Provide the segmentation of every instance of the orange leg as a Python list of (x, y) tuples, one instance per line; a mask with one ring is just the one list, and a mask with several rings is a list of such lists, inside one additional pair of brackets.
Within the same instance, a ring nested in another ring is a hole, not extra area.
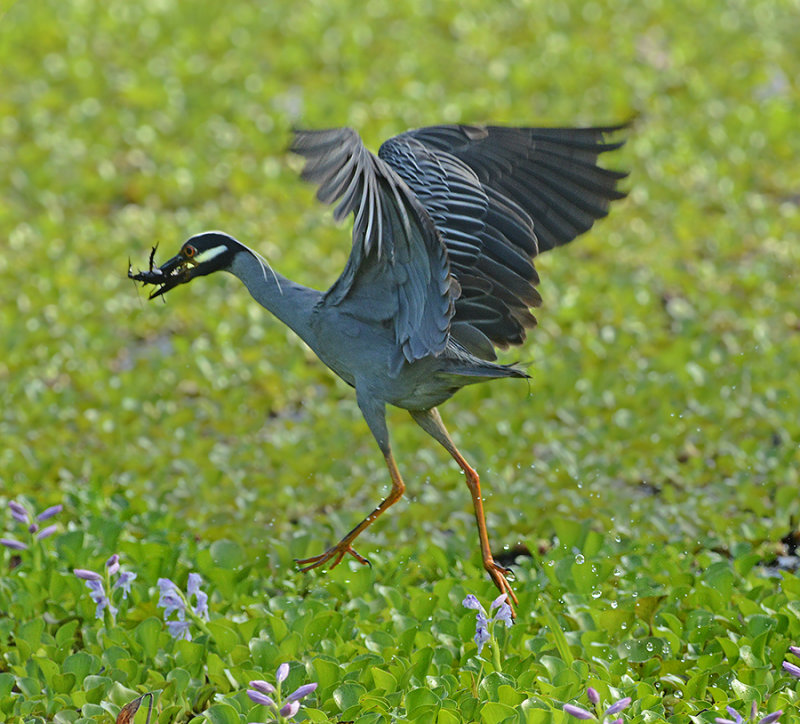
[(506, 577), (512, 571), (497, 564), (494, 560), (491, 552), (485, 520), (479, 477), (477, 473), (467, 462), (458, 450), (449, 435), (436, 408), (426, 411), (411, 411), (411, 415), (418, 424), (441, 444), (451, 455), (465, 473), (466, 482), (471, 494), (477, 523), (482, 557), (484, 567), (501, 593), (507, 594), (512, 613), (515, 616), (513, 603), (518, 605), (518, 601)]
[(388, 497), (382, 501), (378, 507), (360, 523), (342, 538), (336, 545), (319, 555), (295, 561), (301, 566), (300, 570), (304, 572), (323, 565), (332, 559), (331, 569), (337, 566), (341, 561), (345, 554), (350, 554), (363, 564), (369, 564), (368, 560), (356, 552), (352, 547), (353, 541), (385, 511), (402, 497), (405, 487), (390, 449), (386, 448), (384, 455), (392, 481), (392, 488)]

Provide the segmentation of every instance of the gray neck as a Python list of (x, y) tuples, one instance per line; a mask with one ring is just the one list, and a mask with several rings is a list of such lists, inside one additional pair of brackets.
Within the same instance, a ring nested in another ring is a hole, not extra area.
[(273, 271), (259, 260), (253, 253), (248, 250), (236, 254), (228, 270), (242, 281), (254, 299), (271, 312), (288, 326), (310, 346), (315, 347), (310, 321), (313, 309), (322, 296), (321, 292), (298, 284)]

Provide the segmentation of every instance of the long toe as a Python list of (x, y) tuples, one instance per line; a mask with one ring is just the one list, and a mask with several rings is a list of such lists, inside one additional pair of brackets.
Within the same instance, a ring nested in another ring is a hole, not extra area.
[(334, 560), (329, 567), (331, 569), (335, 568), (341, 561), (345, 554), (350, 554), (361, 563), (367, 565), (371, 565), (368, 559), (359, 554), (348, 544), (340, 543), (319, 555), (304, 559), (295, 559), (295, 563), (300, 566), (299, 571), (306, 572), (314, 568), (322, 566), (332, 559)]
[(508, 595), (508, 603), (511, 608), (513, 617), (517, 617), (513, 606), (518, 604), (518, 600), (506, 577), (507, 574), (512, 574), (512, 571), (499, 565), (492, 560), (484, 562), (485, 567), (496, 586), (501, 592)]

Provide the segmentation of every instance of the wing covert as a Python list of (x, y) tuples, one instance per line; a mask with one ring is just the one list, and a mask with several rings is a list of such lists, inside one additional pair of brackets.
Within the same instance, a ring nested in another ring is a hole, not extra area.
[(595, 220), (606, 215), (611, 201), (626, 196), (615, 187), (626, 174), (597, 166), (598, 156), (623, 144), (603, 142), (605, 134), (623, 128), (512, 128), (450, 125), (421, 128), (395, 136), (382, 145), (378, 156), (392, 166), (418, 198), (436, 224), (450, 256), (451, 269), (463, 291), (456, 301), (451, 336), (472, 353), (491, 360), (495, 357), (493, 348), (523, 343), (526, 330), (537, 322), (529, 310), (542, 302), (535, 286), (539, 280), (531, 260), (540, 252), (567, 243), (591, 227)]
[(354, 214), (353, 245), (349, 259), (341, 275), (324, 296), (325, 303), (339, 307), (357, 318), (392, 323), (396, 342), (402, 354), (395, 365), (441, 352), (447, 343), (458, 285), (451, 276), (447, 251), (428, 213), (393, 169), (366, 149), (360, 137), (353, 129), (342, 128), (320, 131), (296, 131), (291, 150), (307, 158), (302, 177), (319, 185), (317, 197), (325, 203), (338, 202), (333, 215), (338, 221), (350, 213)]

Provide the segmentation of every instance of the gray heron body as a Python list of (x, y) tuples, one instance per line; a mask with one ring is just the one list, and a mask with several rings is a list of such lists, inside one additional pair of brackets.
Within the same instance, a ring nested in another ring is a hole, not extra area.
[(494, 561), (487, 536), (479, 478), (454, 445), (436, 408), (465, 385), (506, 377), (527, 378), (519, 367), (496, 363), (495, 349), (521, 344), (536, 321), (529, 309), (540, 305), (533, 259), (538, 253), (569, 242), (606, 214), (611, 201), (625, 196), (616, 185), (627, 174), (599, 167), (598, 156), (622, 144), (605, 142), (605, 135), (621, 128), (517, 128), (450, 125), (416, 129), (388, 139), (373, 156), (353, 129), (296, 132), (292, 150), (306, 158), (302, 177), (317, 184), (319, 200), (336, 204), (335, 219), (354, 214), (352, 251), (343, 272), (327, 292), (315, 291), (276, 274), (255, 252), (224, 232), (203, 232), (185, 241), (178, 254), (160, 267), (129, 276), (157, 287), (151, 298), (190, 280), (222, 269), (242, 280), (253, 297), (297, 333), (328, 367), (355, 389), (358, 405), (386, 461), (392, 482), (391, 492), (372, 513), (325, 553), (297, 562), (306, 570), (329, 563), (334, 568), (347, 553), (366, 563), (353, 547), (355, 538), (402, 495), (405, 487), (392, 454), (385, 417), (387, 403), (408, 410), (414, 420), (447, 450), (465, 473), (477, 521), (483, 564), (498, 589), (517, 603), (506, 577), (509, 571)]

